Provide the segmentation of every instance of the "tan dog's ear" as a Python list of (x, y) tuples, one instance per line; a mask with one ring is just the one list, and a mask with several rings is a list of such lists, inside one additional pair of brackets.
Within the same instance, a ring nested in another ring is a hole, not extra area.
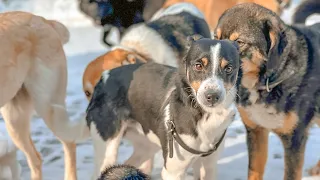
[(126, 59), (123, 61), (122, 60), (122, 65), (135, 64), (136, 63), (136, 59), (135, 55), (131, 54), (128, 54)]

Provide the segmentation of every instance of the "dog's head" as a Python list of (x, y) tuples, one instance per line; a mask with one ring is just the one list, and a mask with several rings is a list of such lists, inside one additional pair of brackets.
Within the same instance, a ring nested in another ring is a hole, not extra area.
[(115, 47), (115, 48), (105, 54), (101, 56), (100, 56), (88, 64), (84, 72), (83, 77), (83, 90), (88, 100), (90, 100), (92, 96), (94, 89), (94, 88), (100, 79), (102, 71), (108, 70), (124, 65), (129, 64), (133, 64), (137, 62), (146, 62), (147, 60), (141, 56), (134, 52), (128, 49), (124, 49), (119, 47)]
[(180, 66), (180, 74), (186, 78), (186, 82), (188, 83), (197, 102), (204, 110), (210, 111), (210, 109), (222, 104), (228, 103), (230, 100), (234, 100), (235, 87), (239, 66), (239, 57), (236, 43), (228, 40), (214, 40), (206, 38), (195, 39), (194, 37), (189, 37), (189, 47), (185, 58), (183, 62)]
[[(133, 24), (139, 23), (144, 21), (143, 16), (143, 9), (145, 5), (145, 0), (79, 0), (80, 10), (92, 18), (97, 25), (104, 26), (104, 38), (108, 37), (108, 35), (111, 31), (111, 27), (116, 27), (119, 31), (122, 36), (125, 30)], [(108, 44), (110, 44), (107, 40), (103, 40)]]
[(150, 180), (150, 177), (138, 169), (132, 166), (126, 165), (115, 165), (110, 167), (109, 167), (104, 170), (98, 179), (99, 180), (125, 180), (129, 179), (146, 180)]
[(250, 89), (255, 88), (259, 80), (260, 76), (268, 76), (279, 68), (281, 62), (279, 59), (287, 43), (284, 31), (287, 28), (280, 18), (273, 12), (259, 5), (252, 3), (245, 3), (243, 4), (237, 5), (224, 12), (224, 13), (220, 18), (217, 26), (215, 30), (215, 39), (227, 39), (238, 42), (241, 61), (242, 78), (241, 83), (244, 87)]

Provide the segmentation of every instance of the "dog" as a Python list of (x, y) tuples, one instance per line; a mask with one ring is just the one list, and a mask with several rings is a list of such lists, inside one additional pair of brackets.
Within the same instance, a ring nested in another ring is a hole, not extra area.
[(1, 132), (0, 133), (0, 179), (4, 179), (2, 180), (9, 179), (20, 180), (21, 167), (20, 166), (17, 159), (17, 153), (16, 155), (17, 150), (16, 146), (13, 143), (10, 138), (6, 136)]
[(202, 13), (193, 5), (189, 3), (177, 3), (177, 4), (170, 6), (165, 10), (158, 13), (157, 17), (152, 17), (153, 20), (147, 23), (143, 23), (134, 25), (128, 30), (122, 38), (119, 45), (112, 47), (111, 51), (108, 52), (88, 64), (83, 75), (83, 89), (86, 96), (90, 101), (95, 85), (99, 80), (102, 72), (125, 64), (131, 64), (137, 62), (146, 62), (152, 60), (158, 63), (174, 66), (177, 67), (178, 61), (183, 58), (187, 41), (187, 37), (193, 35), (198, 35), (207, 38), (211, 37), (209, 28), (205, 21)]
[(24, 12), (15, 11), (0, 14), (0, 33), (1, 39), (0, 44), (1, 48), (0, 71), (2, 75), (0, 78), (0, 101), (1, 113), (4, 119), (8, 133), (14, 143), (26, 156), (31, 173), (31, 180), (42, 180), (41, 160), (40, 155), (35, 148), (30, 136), (30, 131), (29, 127), (32, 113), (35, 110), (43, 119), (47, 125), (63, 144), (65, 156), (65, 179), (76, 179), (75, 154), (75, 146), (74, 141), (89, 132), (88, 128), (80, 129), (85, 126), (85, 121), (75, 122), (69, 121), (65, 105), (67, 78), (66, 58), (63, 49), (63, 44), (67, 43), (69, 39), (69, 32), (67, 28), (59, 22), (52, 20), (47, 20), (39, 16)]
[(110, 46), (113, 44), (108, 41), (108, 36), (111, 31), (112, 27), (116, 27), (119, 31), (121, 37), (127, 28), (128, 29), (132, 24), (140, 23), (151, 18), (154, 13), (159, 9), (165, 0), (105, 0), (79, 0), (79, 7), (82, 12), (92, 18), (97, 25), (101, 25), (104, 29), (102, 41), (107, 45)]
[(105, 44), (109, 46), (114, 45), (107, 39), (112, 27), (116, 27), (120, 33), (120, 39), (124, 33), (131, 25), (142, 22), (149, 22), (155, 13), (162, 9), (165, 9), (170, 6), (176, 3), (184, 2), (193, 4), (203, 12), (206, 20), (209, 25), (210, 29), (213, 31), (221, 14), (227, 9), (239, 3), (252, 2), (262, 5), (270, 9), (280, 15), (284, 9), (290, 6), (292, 0), (136, 0), (132, 1), (122, 0), (79, 0), (80, 10), (89, 16), (98, 24), (104, 27), (104, 31), (102, 39)]
[(234, 101), (236, 94), (235, 87), (239, 66), (239, 57), (236, 43), (226, 40), (219, 41), (199, 37), (200, 39), (189, 37), (186, 55), (177, 68), (152, 62), (132, 64), (105, 71), (95, 88), (93, 95), (87, 109), (87, 123), (94, 135), (93, 141), (100, 142), (99, 147), (95, 147), (95, 154), (99, 154), (102, 147), (107, 149), (99, 156), (103, 162), (102, 169), (116, 163), (118, 148), (122, 137), (138, 144), (135, 148), (133, 155), (124, 163), (139, 167), (145, 162), (153, 158), (155, 153), (160, 149), (163, 153), (164, 163), (161, 175), (164, 180), (183, 180), (188, 166), (193, 166), (196, 179), (214, 179), (216, 175), (216, 166), (218, 155), (222, 151), (227, 127), (235, 119), (236, 107)]
[(272, 131), (279, 136), (283, 144), (285, 157), (284, 162), (285, 166), (284, 175), (284, 180), (301, 180), (303, 171), (304, 154), (309, 128), (314, 122), (320, 125), (320, 98), (320, 80), (319, 76), (320, 68), (320, 22), (311, 26), (297, 25), (287, 25), (273, 12), (259, 5), (252, 3), (245, 3), (233, 7), (228, 10), (220, 17), (215, 33), (215, 39), (227, 39), (238, 42), (240, 48), (241, 68), (239, 73), (238, 94), (237, 103), (241, 118), (245, 125), (247, 130), (247, 141), (249, 157), (249, 166), (248, 179), (263, 179), (264, 170), (267, 159), (268, 149), (268, 132)]
[(318, 13), (316, 14), (320, 14), (320, 1), (316, 0), (304, 0), (296, 9), (292, 19), (294, 24), (305, 24), (307, 18), (312, 15)]
[(142, 172), (138, 169), (133, 166), (127, 165), (116, 165), (109, 167), (101, 173), (100, 178), (99, 176), (98, 180), (127, 180), (131, 179), (138, 180), (151, 180), (151, 178), (147, 175)]

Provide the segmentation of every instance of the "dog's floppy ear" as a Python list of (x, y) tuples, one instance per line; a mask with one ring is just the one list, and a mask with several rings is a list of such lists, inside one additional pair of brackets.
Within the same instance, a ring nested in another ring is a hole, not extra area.
[(186, 51), (186, 55), (189, 50), (193, 42), (203, 38), (204, 37), (199, 34), (193, 34), (195, 35), (188, 36), (187, 38)]
[(268, 19), (264, 21), (264, 29), (265, 35), (267, 42), (267, 49), (268, 47), (267, 56), (267, 68), (269, 72), (274, 70), (279, 67), (281, 62), (280, 57), (283, 51), (285, 45), (283, 44), (282, 40), (284, 40), (282, 32), (282, 26), (275, 18), (273, 19)]

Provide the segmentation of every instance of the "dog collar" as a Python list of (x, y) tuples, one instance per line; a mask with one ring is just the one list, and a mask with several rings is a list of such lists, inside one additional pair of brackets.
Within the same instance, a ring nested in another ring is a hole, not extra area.
[(275, 81), (271, 83), (270, 84), (270, 80), (272, 76), (269, 76), (266, 80), (266, 84), (261, 86), (258, 86), (258, 90), (266, 90), (267, 92), (271, 92), (272, 89), (284, 81), (290, 78), (294, 73), (294, 71), (292, 71), (285, 76), (279, 78)]
[(173, 156), (173, 139), (175, 139), (178, 144), (187, 151), (193, 154), (200, 155), (202, 156), (200, 157), (204, 157), (209, 155), (216, 151), (222, 142), (226, 134), (226, 130), (227, 131), (226, 129), (217, 143), (216, 143), (212, 149), (206, 152), (199, 151), (192, 148), (185, 144), (176, 131), (175, 125), (173, 121), (171, 120), (170, 119), (167, 123), (168, 127), (169, 147), (169, 157), (172, 158)]

